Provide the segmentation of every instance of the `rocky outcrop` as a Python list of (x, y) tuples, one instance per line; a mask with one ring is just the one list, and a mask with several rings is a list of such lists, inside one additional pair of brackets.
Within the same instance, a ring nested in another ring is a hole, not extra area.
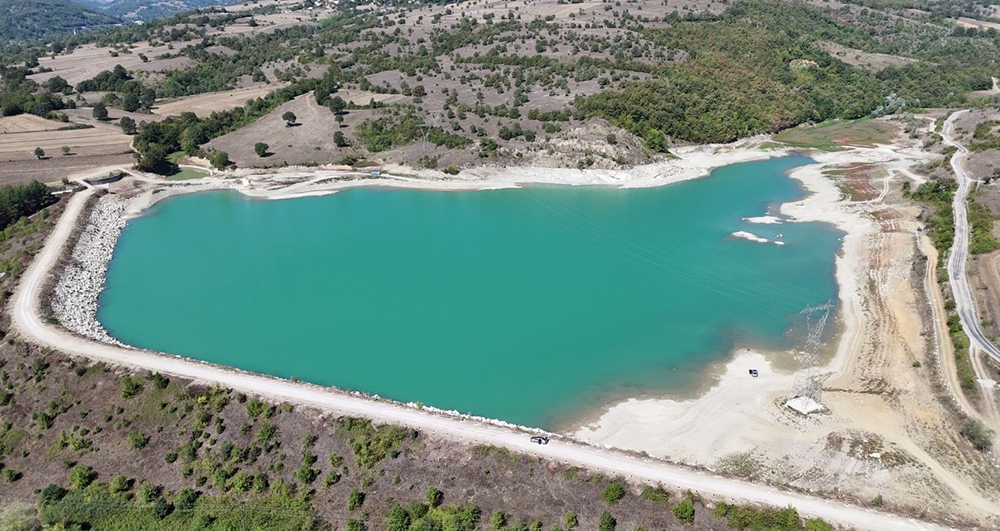
[(106, 272), (118, 238), (127, 221), (124, 216), (125, 204), (121, 199), (113, 195), (106, 195), (98, 200), (88, 220), (54, 289), (53, 311), (60, 324), (68, 330), (89, 338), (108, 343), (124, 346), (109, 335), (97, 319), (98, 299), (104, 287)]

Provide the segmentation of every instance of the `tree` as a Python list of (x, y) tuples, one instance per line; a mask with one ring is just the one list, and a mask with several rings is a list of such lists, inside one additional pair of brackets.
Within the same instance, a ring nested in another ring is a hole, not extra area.
[(59, 76), (55, 76), (46, 81), (46, 87), (49, 92), (56, 93), (60, 93), (69, 88), (68, 82), (63, 78)]
[(131, 135), (135, 135), (137, 132), (137, 126), (135, 122), (132, 118), (126, 116), (119, 119), (119, 124), (124, 134)]
[(129, 93), (124, 97), (122, 105), (123, 105), (123, 109), (127, 112), (135, 112), (139, 110), (141, 105), (140, 101), (139, 96), (133, 93)]
[(286, 111), (281, 117), (286, 123), (286, 127), (290, 127), (296, 123), (297, 116), (291, 111)]
[(167, 161), (167, 152), (160, 144), (150, 144), (141, 154), (137, 154), (137, 159), (136, 168), (140, 171), (152, 172), (163, 171)]
[(147, 445), (149, 440), (148, 437), (143, 434), (137, 430), (133, 430), (128, 433), (128, 438), (131, 448), (138, 450), (143, 448)]
[(346, 147), (350, 145), (345, 136), (341, 131), (336, 131), (333, 136), (333, 139), (337, 147)]
[(229, 161), (228, 153), (224, 151), (217, 151), (219, 150), (213, 152), (210, 158), (210, 164), (217, 169), (223, 169), (232, 164), (230, 160)]
[(426, 88), (422, 85), (416, 85), (412, 90), (412, 96), (416, 98), (421, 98), (426, 96)]
[(343, 127), (344, 122), (344, 118), (342, 114), (338, 114), (335, 116), (335, 120), (339, 127)]
[(71, 149), (67, 146), (62, 146), (61, 150), (64, 156), (68, 156), (71, 152)]
[(108, 112), (106, 107), (104, 103), (100, 102), (94, 105), (92, 114), (95, 119), (103, 121), (108, 119)]
[(254, 150), (256, 154), (260, 157), (265, 157), (269, 148), (269, 145), (263, 142), (257, 142), (254, 146)]
[(45, 151), (40, 147), (36, 147), (34, 151), (34, 154), (39, 161), (45, 157)]
[(346, 103), (344, 99), (339, 96), (333, 96), (329, 102), (329, 107), (332, 112), (339, 115), (343, 112), (346, 107)]

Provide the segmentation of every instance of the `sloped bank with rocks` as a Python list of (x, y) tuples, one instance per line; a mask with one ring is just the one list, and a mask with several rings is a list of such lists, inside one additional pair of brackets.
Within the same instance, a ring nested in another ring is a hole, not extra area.
[(126, 201), (112, 193), (98, 198), (53, 288), (51, 304), (52, 315), (66, 329), (85, 337), (103, 342), (122, 346), (126, 346), (109, 335), (97, 319), (98, 301), (105, 284), (106, 273), (119, 236), (126, 223), (125, 211)]

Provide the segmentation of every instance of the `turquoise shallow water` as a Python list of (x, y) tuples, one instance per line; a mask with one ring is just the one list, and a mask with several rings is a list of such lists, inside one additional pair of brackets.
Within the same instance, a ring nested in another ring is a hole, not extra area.
[[(109, 268), (98, 317), (112, 335), (129, 344), (284, 377), (288, 377), (550, 428), (614, 397), (683, 390), (693, 385), (709, 363), (725, 358), (736, 343), (778, 348), (794, 342), (795, 316), (805, 306), (836, 298), (833, 260), (843, 234), (821, 223), (750, 224), (741, 220), (805, 195), (786, 171), (811, 161), (799, 156), (721, 167), (709, 177), (659, 188), (626, 190), (598, 187), (545, 187), (481, 192), (440, 192), (359, 188), (328, 196), (275, 201), (250, 200), (235, 192), (200, 193), (165, 200), (125, 227)], [(785, 246), (755, 243), (728, 236), (741, 229), (769, 238), (781, 233)]]

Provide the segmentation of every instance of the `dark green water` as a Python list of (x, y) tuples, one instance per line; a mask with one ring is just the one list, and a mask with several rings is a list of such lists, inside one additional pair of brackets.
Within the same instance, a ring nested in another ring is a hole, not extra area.
[[(802, 197), (804, 192), (784, 173), (810, 159), (789, 157), (723, 167), (706, 178), (658, 188), (627, 190), (598, 187), (550, 187), (472, 192), (355, 189), (329, 196), (273, 201), (249, 200), (235, 192), (202, 193), (165, 200), (125, 227), (109, 270), (98, 317), (112, 335), (129, 344), (251, 370), (549, 428), (618, 396), (686, 390), (701, 377), (707, 364), (726, 358), (736, 343), (785, 348), (795, 340), (795, 315), (805, 306), (836, 298), (834, 259), (842, 234), (820, 223), (748, 224), (742, 218), (766, 214), (768, 207)], [(762, 244), (728, 237), (741, 229), (769, 238), (781, 232), (786, 245)]]

